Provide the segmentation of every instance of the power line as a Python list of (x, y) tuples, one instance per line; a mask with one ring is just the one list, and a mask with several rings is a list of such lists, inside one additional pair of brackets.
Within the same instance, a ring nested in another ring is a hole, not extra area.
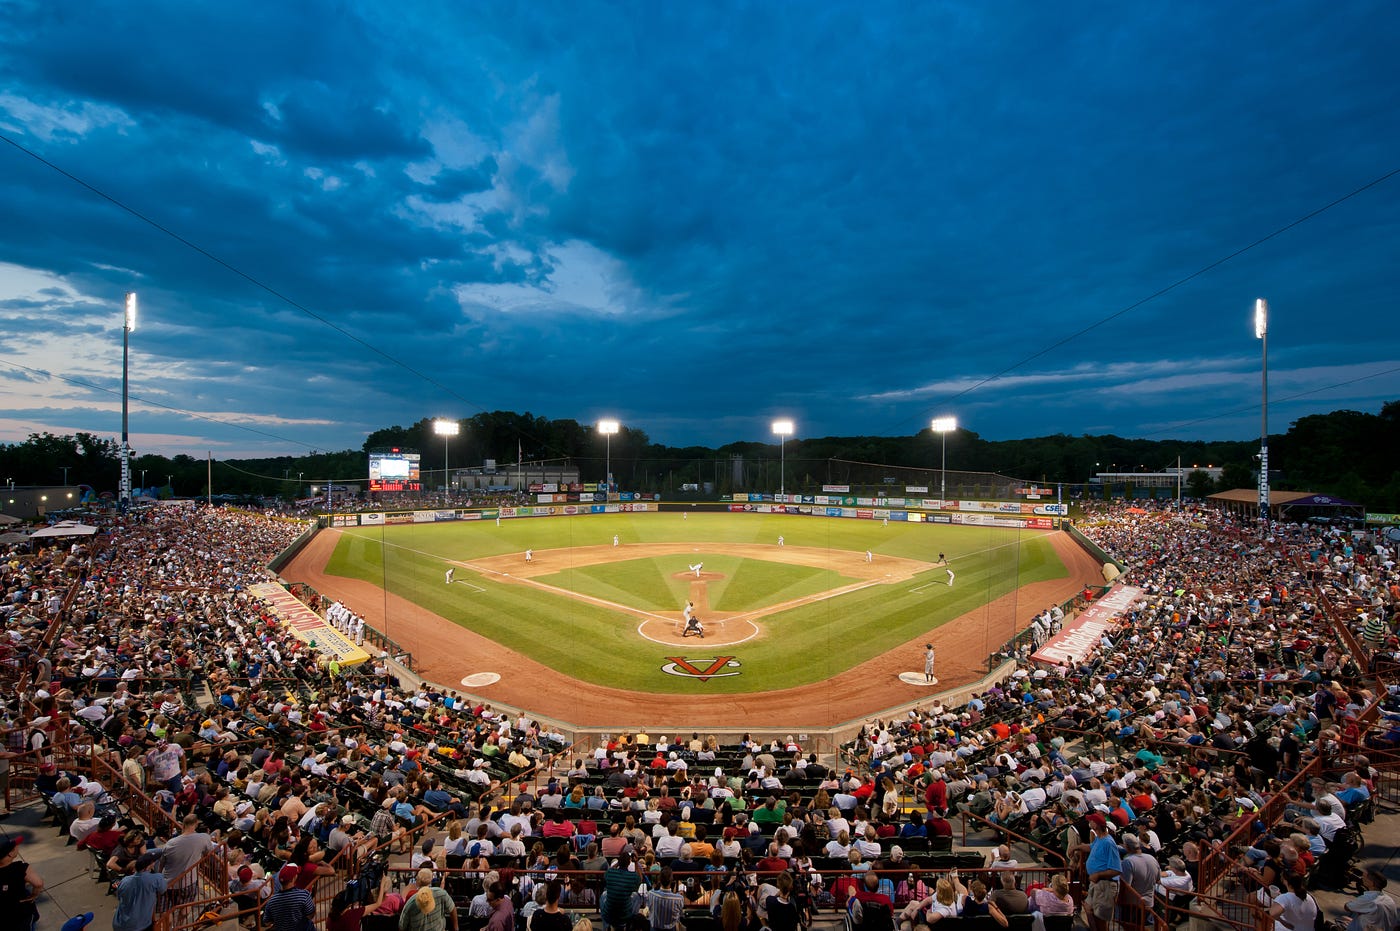
[[(39, 154), (5, 133), (0, 133), (0, 140), (98, 197), (263, 291), (310, 318), (442, 391), (446, 395), (461, 402), (474, 411), (486, 412), (486, 407), (467, 398), (404, 361), (312, 310), (288, 295), (248, 273), (191, 240)], [(530, 433), (522, 434), (547, 449), (550, 444)]]
[[(284, 442), (315, 449), (311, 444), (238, 423), (224, 420), (144, 398), (127, 392), (130, 399), (194, 419), (229, 427)], [(120, 397), (119, 391), (69, 376), (29, 366), (0, 357), (0, 365), (4, 365), (33, 374), (56, 379), (70, 384)]]
[[(1386, 375), (1400, 372), (1400, 365), (1391, 368), (1324, 386), (1282, 397), (1269, 399), (1274, 403), (1284, 403)], [(1139, 438), (1143, 439), (1206, 422), (1246, 413), (1253, 413), (1259, 411), (1259, 405), (1252, 405), (1183, 422), (1175, 423), (1163, 429), (1142, 434)]]
[(981, 380), (949, 397), (937, 407), (927, 408), (918, 416), (922, 417), (951, 403), (968, 394), (1130, 312), (1139, 308), (1194, 280), (1335, 207), (1386, 181), (1400, 173), (1400, 166), (1388, 171), (1353, 190), (1273, 231), (1134, 302), (1100, 319), (1017, 361), (996, 373)]

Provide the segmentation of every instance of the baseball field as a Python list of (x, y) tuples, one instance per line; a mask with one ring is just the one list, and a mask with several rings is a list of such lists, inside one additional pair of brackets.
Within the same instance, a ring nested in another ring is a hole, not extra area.
[[(504, 648), (558, 673), (560, 678), (626, 691), (697, 696), (770, 692), (820, 684), (892, 650), (904, 650), (951, 622), (975, 627), (979, 612), (1009, 597), (1026, 621), (1043, 603), (1014, 604), (1018, 592), (1038, 583), (1060, 580), (1055, 589), (1078, 585), (1046, 532), (899, 522), (700, 512), (627, 514), (367, 527), (324, 533), (318, 585), (335, 592), (337, 579), (351, 581), (361, 603), (374, 588), (383, 591), (382, 620), (391, 638), (421, 627), (425, 615), (440, 618)], [(1011, 632), (987, 614), (985, 637), (965, 629), (960, 640), (995, 650)], [(421, 652), (414, 653), (425, 666), (474, 671), (471, 655), (446, 657)], [(704, 639), (684, 633), (686, 604), (703, 625)], [(905, 657), (905, 668), (922, 670), (922, 656)], [(378, 606), (350, 603), (359, 612)], [(509, 678), (511, 668), (492, 670)]]

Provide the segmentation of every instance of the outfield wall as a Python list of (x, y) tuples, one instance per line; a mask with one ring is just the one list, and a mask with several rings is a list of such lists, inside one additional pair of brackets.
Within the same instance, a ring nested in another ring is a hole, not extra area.
[(1013, 502), (942, 502), (963, 506), (968, 511), (936, 513), (907, 506), (899, 507), (862, 503), (898, 499), (830, 498), (826, 496), (802, 496), (802, 503), (772, 502), (773, 496), (752, 495), (750, 501), (690, 503), (635, 500), (600, 503), (568, 502), (474, 509), (437, 509), (391, 510), (331, 514), (322, 518), (323, 526), (335, 528), (550, 517), (567, 517), (627, 513), (725, 513), (782, 514), (802, 516), (1044, 530), (1056, 529), (1062, 522), (1061, 505), (1036, 505)]

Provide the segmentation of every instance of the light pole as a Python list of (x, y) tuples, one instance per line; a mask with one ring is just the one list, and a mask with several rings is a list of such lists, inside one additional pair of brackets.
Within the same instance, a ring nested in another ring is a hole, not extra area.
[[(146, 478), (147, 470), (142, 469), (141, 474), (142, 478), (140, 487), (143, 491), (146, 487)], [(65, 476), (65, 485), (66, 483), (66, 474)]]
[(599, 420), (596, 427), (599, 433), (606, 437), (605, 483), (610, 489), (612, 484), (612, 476), (610, 466), (610, 449), (611, 437), (619, 432), (620, 428), (619, 421), (612, 419)]
[(295, 497), (299, 499), (302, 493), (302, 478), (304, 474), (303, 472), (298, 472), (298, 485), (296, 491)]
[(128, 390), (129, 374), (129, 337), (135, 326), (138, 305), (136, 292), (128, 292), (125, 299), (123, 326), (122, 408), (121, 466), (119, 496), (122, 505), (129, 503), (131, 495), (130, 444), (129, 441), (129, 394)]
[(1262, 403), (1260, 465), (1258, 489), (1258, 504), (1260, 520), (1267, 526), (1269, 518), (1270, 497), (1269, 490), (1267, 434), (1268, 430), (1267, 347), (1268, 307), (1266, 298), (1258, 298), (1255, 305), (1254, 318), (1255, 337), (1261, 341), (1261, 375)]
[(167, 474), (167, 487), (171, 489), (171, 493), (173, 497), (173, 474)]
[(957, 429), (957, 421), (955, 417), (946, 416), (933, 419), (931, 423), (931, 430), (942, 435), (942, 456), (940, 474), (940, 509), (946, 509), (946, 437), (948, 433)]
[(794, 433), (795, 426), (793, 421), (789, 419), (781, 419), (772, 422), (772, 432), (780, 437), (780, 500), (785, 500), (785, 438)]
[(459, 434), (460, 430), (459, 421), (443, 419), (435, 419), (432, 424), (434, 434), (444, 437), (444, 507), (448, 503), (449, 483), (449, 470), (448, 472), (450, 438)]
[(60, 467), (64, 473), (63, 483), (65, 487), (68, 485), (68, 472), (71, 467), (67, 466), (62, 466), (64, 467)]

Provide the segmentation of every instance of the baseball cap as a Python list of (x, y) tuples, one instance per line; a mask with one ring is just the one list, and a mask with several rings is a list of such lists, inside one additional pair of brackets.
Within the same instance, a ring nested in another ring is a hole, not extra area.
[(278, 874), (278, 879), (284, 884), (295, 882), (300, 872), (300, 868), (293, 864), (287, 864), (282, 867)]
[(11, 837), (0, 838), (0, 858), (7, 856), (18, 846), (20, 840)]
[(1102, 813), (1094, 812), (1088, 815), (1086, 820), (1093, 826), (1102, 829), (1106, 829), (1107, 825), (1106, 819)]
[(81, 931), (90, 923), (94, 920), (94, 912), (88, 912), (82, 914), (76, 915), (68, 919), (61, 927), (61, 931)]
[(161, 852), (157, 850), (148, 850), (139, 856), (136, 863), (136, 868), (139, 870), (143, 869), (160, 860), (163, 856)]
[(253, 872), (250, 866), (245, 865), (239, 869), (238, 874), (237, 873), (239, 881), (246, 884), (252, 880), (253, 876)]

